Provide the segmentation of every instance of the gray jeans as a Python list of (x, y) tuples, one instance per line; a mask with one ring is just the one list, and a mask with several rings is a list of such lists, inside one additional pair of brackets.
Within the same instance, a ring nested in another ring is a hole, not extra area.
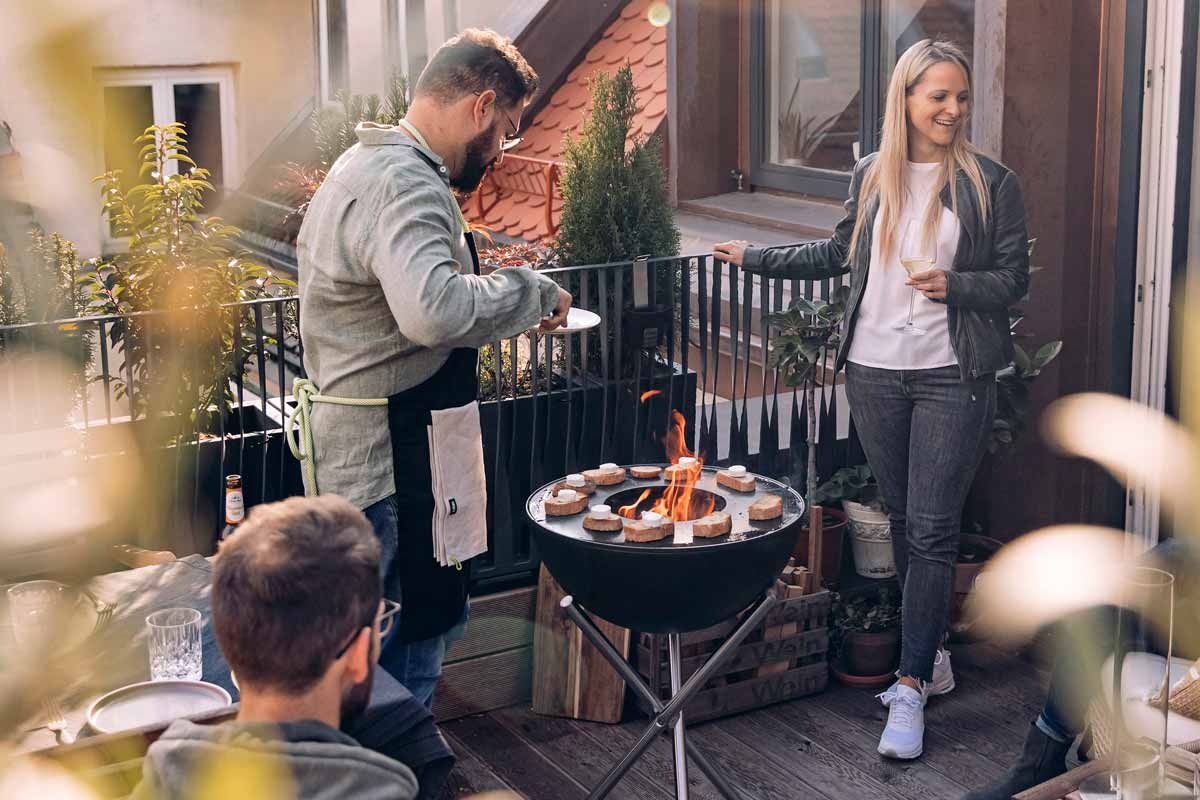
[(848, 362), (846, 369), (846, 390), (852, 416), (866, 456), (889, 510), (894, 551), (903, 597), (900, 675), (931, 680), (934, 656), (946, 631), (952, 606), (954, 576), (963, 507), (972, 480), (987, 447), (995, 411), (996, 386), (993, 374), (963, 383), (958, 366), (908, 371), (879, 369)]

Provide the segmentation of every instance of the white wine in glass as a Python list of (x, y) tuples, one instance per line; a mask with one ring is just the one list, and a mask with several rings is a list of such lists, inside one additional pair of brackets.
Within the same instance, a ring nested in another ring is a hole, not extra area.
[[(900, 260), (909, 276), (929, 269), (936, 263), (936, 242), (929, 242), (923, 234), (923, 226), (919, 220), (911, 220), (905, 225), (900, 247)], [(917, 292), (915, 287), (911, 290), (908, 316), (906, 322), (896, 327), (903, 333), (909, 335), (924, 335), (926, 330), (916, 325), (913, 320), (915, 299)]]
[(902, 265), (906, 270), (910, 276), (916, 273), (930, 269), (935, 263), (935, 259), (931, 258), (901, 258)]

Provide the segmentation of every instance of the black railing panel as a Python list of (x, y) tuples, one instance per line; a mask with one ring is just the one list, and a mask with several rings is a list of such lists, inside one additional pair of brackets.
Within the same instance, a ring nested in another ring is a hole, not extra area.
[[(684, 420), (686, 445), (710, 464), (744, 463), (751, 469), (804, 486), (807, 413), (802, 395), (787, 386), (767, 363), (772, 333), (765, 317), (798, 296), (825, 296), (838, 283), (763, 279), (703, 255), (545, 270), (602, 320), (597, 328), (578, 335), (525, 334), (485, 347), (479, 364), (481, 416), (489, 497), (489, 552), (471, 565), (477, 589), (528, 578), (539, 563), (523, 513), (528, 494), (545, 481), (606, 462), (660, 462), (667, 459), (663, 441), (678, 414)], [(291, 382), (303, 373), (303, 345), (294, 334), (298, 299), (268, 298), (234, 306), (229, 358), (241, 366), (229, 375), (230, 411), (216, 415), (208, 430), (187, 424), (167, 446), (174, 533), (164, 544), (177, 549), (211, 553), (222, 521), (224, 474), (241, 473), (247, 503), (269, 502), (303, 492), (299, 468), (284, 440), (283, 422), (290, 408)], [(146, 427), (139, 399), (156, 384), (154, 371), (169, 368), (171, 335), (168, 314), (146, 312), (132, 315), (83, 318), (0, 328), (0, 360), (59, 335), (93, 335), (92, 359), (85, 367), (83, 401), (72, 415), (53, 424), (90, 430), (103, 426)], [(838, 440), (839, 417), (845, 429), (845, 404), (835, 390), (817, 393), (818, 469), (820, 477), (862, 458), (856, 435)], [(113, 333), (128, 335), (137, 326), (151, 355), (136, 371)], [(54, 426), (43, 411), (30, 409), (30, 419), (0, 421), (2, 431)], [(636, 271), (644, 270), (647, 306), (634, 308)], [(103, 452), (84, 452), (82, 458), (105, 457)]]

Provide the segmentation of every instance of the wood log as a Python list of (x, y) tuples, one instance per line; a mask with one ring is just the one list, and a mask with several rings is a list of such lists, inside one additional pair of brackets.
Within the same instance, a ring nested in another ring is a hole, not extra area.
[[(540, 568), (533, 648), (533, 712), (541, 714), (608, 723), (620, 722), (625, 693), (625, 682), (571, 621), (560, 605), (564, 592), (544, 565)], [(592, 615), (593, 621), (622, 655), (628, 657), (631, 640), (631, 632)]]

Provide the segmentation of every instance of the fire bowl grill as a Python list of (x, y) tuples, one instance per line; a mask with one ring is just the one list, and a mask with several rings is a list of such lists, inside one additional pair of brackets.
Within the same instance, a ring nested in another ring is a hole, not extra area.
[[(790, 486), (756, 474), (756, 493), (738, 493), (720, 486), (716, 480), (717, 468), (705, 467), (695, 489), (716, 495), (716, 508), (732, 516), (732, 533), (720, 537), (693, 539), (691, 521), (676, 522), (674, 536), (651, 543), (626, 542), (624, 534), (589, 531), (582, 527), (583, 514), (566, 517), (546, 517), (543, 503), (562, 479), (550, 482), (532, 493), (526, 507), (540, 556), (564, 590), (589, 611), (614, 624), (648, 633), (678, 633), (706, 628), (726, 620), (761, 597), (787, 563), (805, 508), (803, 499)], [(632, 504), (648, 487), (656, 497), (670, 485), (664, 478), (641, 480), (630, 477), (622, 484), (598, 488), (588, 504), (609, 504), (615, 513), (620, 506)], [(783, 499), (783, 516), (763, 522), (749, 520), (748, 506), (767, 493)]]

